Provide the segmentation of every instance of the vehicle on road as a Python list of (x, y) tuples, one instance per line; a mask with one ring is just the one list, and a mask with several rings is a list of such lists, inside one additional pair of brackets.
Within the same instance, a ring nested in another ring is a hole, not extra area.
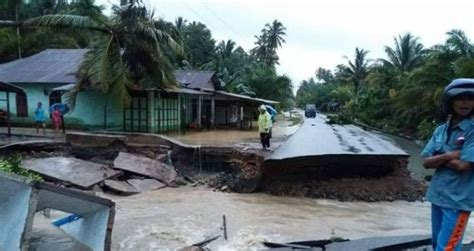
[(305, 111), (305, 117), (310, 118), (315, 118), (316, 116), (316, 108), (315, 104), (306, 104)]

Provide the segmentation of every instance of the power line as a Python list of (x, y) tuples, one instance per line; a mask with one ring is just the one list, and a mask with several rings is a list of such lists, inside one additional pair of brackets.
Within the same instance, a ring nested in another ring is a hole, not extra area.
[(180, 0), (181, 3), (192, 12), (197, 16), (200, 21), (201, 21), (207, 26), (216, 31), (221, 32), (221, 30), (219, 29), (213, 29), (216, 27), (211, 26), (209, 21), (203, 17), (189, 5), (183, 0)]
[(233, 26), (228, 23), (216, 13), (204, 2), (202, 1), (199, 2), (214, 16), (227, 28), (237, 37), (241, 37), (241, 35), (237, 32), (236, 31), (233, 27)]

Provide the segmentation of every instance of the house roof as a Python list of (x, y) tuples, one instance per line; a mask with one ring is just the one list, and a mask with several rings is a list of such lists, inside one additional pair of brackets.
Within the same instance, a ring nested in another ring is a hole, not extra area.
[(206, 71), (184, 70), (176, 70), (175, 75), (176, 79), (180, 84), (183, 87), (191, 89), (195, 89), (211, 91), (222, 89), (220, 84), (220, 80), (216, 76), (214, 71)]
[(203, 92), (191, 89), (185, 88), (181, 88), (177, 87), (179, 88), (163, 88), (162, 90), (169, 93), (178, 93), (182, 94), (199, 95), (212, 95), (212, 93), (207, 92)]
[(0, 65), (0, 81), (11, 83), (75, 83), (77, 80), (75, 76), (79, 66), (82, 62), (87, 49), (48, 49), (31, 56), (6, 63)]
[(258, 98), (254, 98), (244, 95), (236, 94), (223, 91), (216, 91), (217, 94), (222, 94), (220, 95), (228, 96), (241, 99), (255, 102), (259, 103), (272, 104), (277, 104), (281, 102), (270, 100)]
[(2, 82), (0, 82), (0, 92), (8, 92), (21, 93), (25, 93), (23, 89), (14, 85)]

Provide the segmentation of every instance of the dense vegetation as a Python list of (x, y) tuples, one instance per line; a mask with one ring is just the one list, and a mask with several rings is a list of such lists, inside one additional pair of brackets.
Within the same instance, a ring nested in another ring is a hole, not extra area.
[(419, 42), (419, 38), (409, 33), (395, 37), (393, 46), (385, 46), (386, 58), (376, 59), (369, 59), (370, 52), (356, 47), (354, 59), (347, 58), (345, 64), (337, 65), (334, 71), (320, 68), (316, 70), (315, 77), (302, 82), (296, 97), (297, 105), (301, 107), (308, 103), (315, 103), (322, 111), (337, 112), (341, 121), (354, 120), (379, 128), (420, 138), (425, 138), (429, 136), (436, 124), (446, 119), (444, 115), (440, 113), (440, 102), (443, 88), (453, 79), (463, 77), (470, 78), (474, 77), (474, 46), (462, 30), (451, 30), (446, 33), (447, 37), (445, 43), (426, 48)]
[(121, 1), (122, 5), (113, 7), (113, 14), (109, 17), (104, 15), (102, 7), (94, 4), (94, 0), (33, 0), (29, 1), (15, 0), (7, 0), (0, 5), (0, 49), (0, 63), (12, 60), (22, 56), (28, 56), (48, 48), (89, 48), (90, 50), (79, 72), (80, 81), (70, 100), (73, 105), (76, 92), (85, 87), (91, 87), (106, 93), (112, 92), (121, 100), (128, 98), (128, 90), (135, 85), (142, 86), (171, 86), (176, 84), (173, 75), (174, 70), (179, 69), (215, 70), (225, 84), (225, 88), (231, 92), (280, 101), (283, 107), (290, 107), (294, 102), (291, 79), (284, 75), (278, 75), (275, 68), (279, 61), (277, 50), (285, 43), (286, 29), (281, 22), (276, 20), (265, 25), (260, 34), (256, 36), (255, 48), (247, 52), (231, 40), (216, 42), (206, 25), (198, 22), (190, 22), (179, 16), (173, 23), (156, 17), (152, 11), (146, 8), (140, 0)]

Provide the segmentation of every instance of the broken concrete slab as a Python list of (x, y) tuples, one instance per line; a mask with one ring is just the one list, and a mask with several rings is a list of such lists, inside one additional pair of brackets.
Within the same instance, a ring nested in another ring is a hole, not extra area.
[(118, 157), (114, 161), (114, 167), (118, 169), (125, 170), (134, 173), (139, 174), (156, 179), (169, 185), (176, 179), (177, 175), (175, 168), (171, 166), (161, 162), (148, 158), (127, 153), (120, 152)]
[(128, 183), (135, 187), (139, 190), (143, 192), (145, 191), (154, 190), (166, 187), (166, 185), (154, 179), (142, 179), (144, 180), (136, 179), (127, 180)]
[(121, 173), (120, 172), (95, 163), (74, 158), (58, 157), (49, 157), (51, 158), (37, 159), (29, 159), (22, 161), (23, 168), (33, 171), (50, 178), (61, 181), (65, 181), (84, 189), (89, 189), (94, 185), (104, 180), (117, 175)]
[(127, 137), (122, 135), (95, 134), (78, 132), (71, 133), (66, 133), (66, 141), (73, 146), (88, 147), (106, 147), (115, 144), (119, 143), (126, 144), (127, 140)]
[(138, 179), (131, 179), (126, 181), (108, 180), (104, 181), (105, 186), (114, 191), (127, 195), (135, 194), (147, 191), (155, 190), (161, 188), (166, 187), (166, 185), (156, 180), (152, 179), (146, 179), (142, 180)]

